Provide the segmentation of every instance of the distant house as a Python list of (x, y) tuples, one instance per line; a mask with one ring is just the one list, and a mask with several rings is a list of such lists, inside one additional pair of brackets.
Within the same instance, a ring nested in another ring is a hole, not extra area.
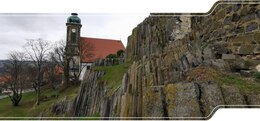
[(0, 85), (5, 83), (5, 82), (9, 81), (9, 77), (10, 79), (9, 75), (8, 77), (3, 75), (4, 76), (0, 76)]

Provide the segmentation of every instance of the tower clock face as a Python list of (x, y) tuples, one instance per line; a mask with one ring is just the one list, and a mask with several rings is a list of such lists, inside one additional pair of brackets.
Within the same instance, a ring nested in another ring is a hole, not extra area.
[(72, 32), (75, 33), (76, 31), (76, 29), (72, 29)]

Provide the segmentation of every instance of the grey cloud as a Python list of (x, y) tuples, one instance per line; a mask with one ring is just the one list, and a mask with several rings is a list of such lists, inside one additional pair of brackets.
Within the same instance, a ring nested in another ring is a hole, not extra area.
[[(64, 40), (66, 36), (66, 20), (70, 13), (65, 14), (0, 14), (0, 59), (6, 59), (6, 54), (13, 50), (21, 50), (22, 46), (26, 43), (26, 39), (33, 39), (42, 38), (54, 42), (62, 39)], [(136, 15), (131, 16), (115, 14), (94, 14), (96, 13), (89, 14), (79, 13), (79, 17), (81, 18), (82, 25), (81, 34), (82, 36), (99, 37), (104, 37), (114, 39), (121, 39), (125, 45), (127, 40), (126, 40), (128, 35), (130, 35), (133, 28), (148, 16), (148, 14)]]

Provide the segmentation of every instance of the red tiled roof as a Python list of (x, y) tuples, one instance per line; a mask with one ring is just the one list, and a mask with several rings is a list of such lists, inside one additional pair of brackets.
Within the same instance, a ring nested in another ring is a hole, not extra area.
[[(126, 51), (124, 46), (120, 40), (104, 39), (97, 38), (81, 37), (81, 43), (83, 44), (80, 44), (81, 48), (85, 49), (83, 48), (87, 47), (83, 45), (85, 44), (89, 44), (93, 46), (90, 52), (93, 55), (86, 57), (83, 56), (85, 55), (81, 55), (81, 62), (93, 62), (97, 59), (101, 59), (106, 58), (107, 55), (112, 54), (117, 54), (117, 51), (122, 50)], [(82, 53), (82, 50), (81, 51)]]
[(61, 66), (57, 66), (55, 67), (56, 71), (55, 71), (57, 75), (64, 73), (64, 71), (62, 67)]
[(10, 76), (0, 76), (0, 84), (2, 84), (8, 81), (9, 81)]

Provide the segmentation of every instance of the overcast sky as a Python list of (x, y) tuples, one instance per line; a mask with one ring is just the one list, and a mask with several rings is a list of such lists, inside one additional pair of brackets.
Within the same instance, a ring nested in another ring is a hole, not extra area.
[[(7, 59), (7, 55), (10, 51), (17, 50), (22, 50), (23, 45), (26, 43), (26, 39), (33, 39), (42, 38), (49, 41), (54, 42), (62, 39), (65, 40), (66, 34), (66, 19), (70, 16), (69, 12), (68, 14), (0, 14), (0, 59)], [(116, 39), (121, 40), (126, 47), (127, 41), (127, 36), (131, 35), (132, 29), (142, 22), (145, 18), (149, 16), (149, 13), (145, 14), (111, 14), (79, 14), (80, 19), (81, 17), (81, 22), (82, 26), (81, 31), (81, 37), (90, 37), (101, 38)]]

